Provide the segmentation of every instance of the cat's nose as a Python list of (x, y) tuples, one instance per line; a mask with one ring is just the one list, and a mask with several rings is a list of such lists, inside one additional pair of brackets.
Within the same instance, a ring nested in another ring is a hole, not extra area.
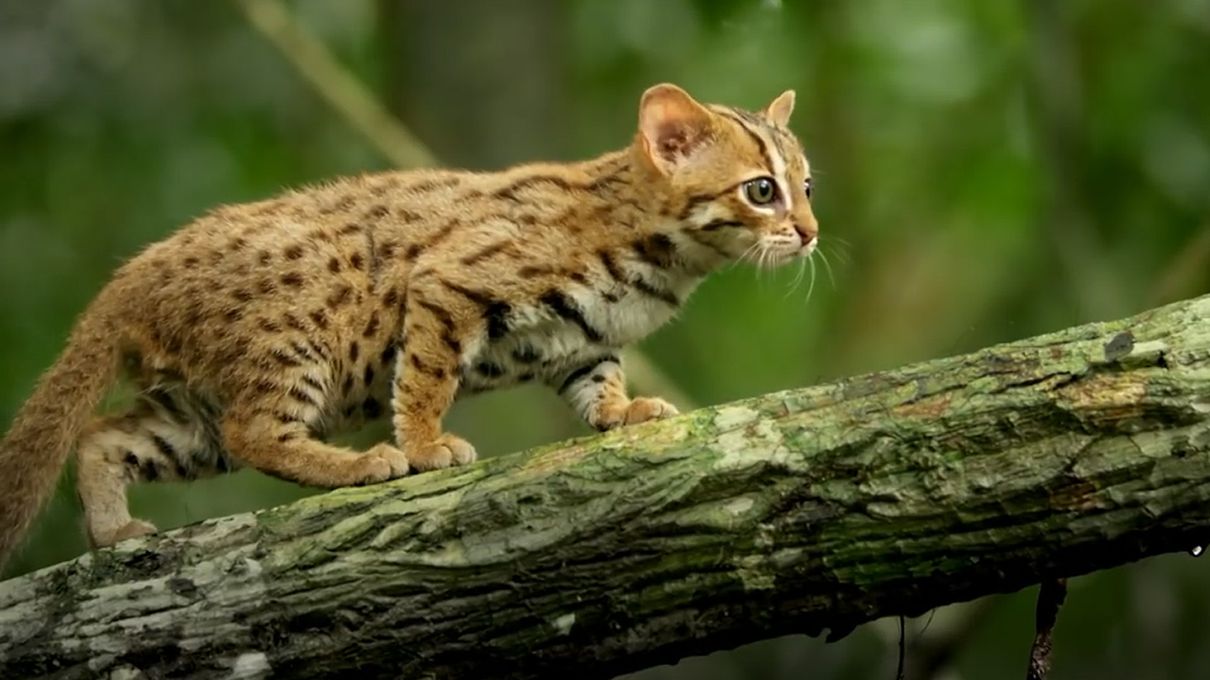
[(804, 246), (808, 245), (817, 237), (818, 231), (817, 227), (806, 227), (796, 222), (794, 222), (793, 227), (800, 237)]

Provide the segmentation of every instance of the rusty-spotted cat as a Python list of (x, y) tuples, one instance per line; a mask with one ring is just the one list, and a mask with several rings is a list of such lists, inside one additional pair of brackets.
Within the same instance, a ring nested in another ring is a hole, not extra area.
[[(673, 415), (677, 409), (661, 399), (627, 396), (618, 351), (668, 321), (708, 272), (742, 257), (773, 265), (809, 255), (817, 243), (809, 167), (799, 142), (787, 128), (795, 96), (788, 90), (758, 113), (698, 102), (675, 85), (662, 84), (643, 93), (633, 144), (593, 160), (567, 164), (530, 164), (492, 173), (439, 170), (389, 172), (342, 179), (255, 203), (217, 208), (123, 265), (78, 320), (65, 349), (18, 413), (0, 451), (0, 556), (11, 552), (49, 494), (71, 451), (77, 451), (78, 487), (91, 543), (101, 546), (156, 530), (128, 513), (125, 489), (132, 481), (193, 478), (246, 466), (299, 483), (329, 488), (383, 481), (408, 473), (468, 463), (477, 455), (471, 444), (441, 428), (444, 415), (458, 395), (538, 380), (558, 390), (589, 424), (601, 430)], [(396, 439), (360, 453), (323, 442), (326, 436), (384, 415), (391, 415)], [(141, 389), (137, 405), (128, 413), (101, 418), (92, 415), (108, 388), (124, 374)]]

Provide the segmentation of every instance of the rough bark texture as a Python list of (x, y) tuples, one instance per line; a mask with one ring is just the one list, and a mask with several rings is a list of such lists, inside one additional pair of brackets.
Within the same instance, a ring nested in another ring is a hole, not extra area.
[(223, 677), (318, 677), (356, 670), (364, 677), (604, 677), (693, 654), (792, 632), (841, 636), (862, 622), (1075, 575), (1210, 542), (1210, 296), (1112, 323), (1094, 324), (962, 356), (702, 410), (674, 419), (372, 487), (334, 492), (254, 514), (230, 517), (127, 543), (0, 584), (0, 677), (170, 676)]

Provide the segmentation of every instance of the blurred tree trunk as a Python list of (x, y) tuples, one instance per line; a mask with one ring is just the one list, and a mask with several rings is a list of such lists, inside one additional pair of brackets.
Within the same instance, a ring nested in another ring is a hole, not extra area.
[(1210, 543), (1210, 295), (1112, 323), (1093, 324), (961, 356), (698, 411), (681, 417), (381, 485), (337, 491), (266, 511), (220, 519), (119, 545), (0, 585), (0, 677), (166, 676), (217, 677), (333, 677), (346, 672), (369, 677), (601, 678), (681, 657), (789, 633), (845, 635), (860, 623), (1096, 570)]
[[(460, 0), (456, 2), (432, 2), (428, 0), (378, 0), (388, 105), (448, 164), (475, 167), (499, 167), (525, 160), (560, 159), (567, 149), (560, 136), (567, 129), (561, 87), (564, 82), (566, 20), (567, 4), (556, 0)], [(523, 41), (501, 37), (524, 35)]]

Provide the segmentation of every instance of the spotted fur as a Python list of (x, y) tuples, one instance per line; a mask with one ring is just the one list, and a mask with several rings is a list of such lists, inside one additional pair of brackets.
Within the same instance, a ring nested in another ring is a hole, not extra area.
[[(660, 399), (628, 397), (618, 351), (671, 319), (705, 275), (723, 264), (746, 256), (770, 265), (803, 256), (816, 245), (817, 227), (804, 186), (810, 172), (799, 143), (786, 127), (794, 96), (788, 91), (759, 113), (701, 104), (673, 85), (648, 89), (640, 103), (638, 132), (630, 147), (582, 163), (525, 165), (492, 174), (444, 170), (382, 173), (342, 179), (259, 202), (216, 209), (125, 263), (81, 317), (62, 355), (18, 414), (0, 451), (0, 555), (10, 552), (48, 494), (70, 450), (77, 450), (80, 492), (91, 542), (99, 546), (155, 529), (127, 512), (126, 486), (135, 481), (190, 479), (246, 466), (299, 483), (329, 488), (368, 483), (475, 460), (472, 445), (442, 429), (442, 418), (458, 396), (532, 381), (545, 383), (563, 395), (587, 423), (602, 430), (675, 414), (676, 408)], [(396, 439), (360, 453), (324, 442), (329, 435), (390, 415)], [(142, 389), (139, 404), (127, 414), (89, 421), (100, 398), (123, 373)], [(746, 189), (753, 178), (768, 178), (778, 187), (778, 201), (756, 205)]]

